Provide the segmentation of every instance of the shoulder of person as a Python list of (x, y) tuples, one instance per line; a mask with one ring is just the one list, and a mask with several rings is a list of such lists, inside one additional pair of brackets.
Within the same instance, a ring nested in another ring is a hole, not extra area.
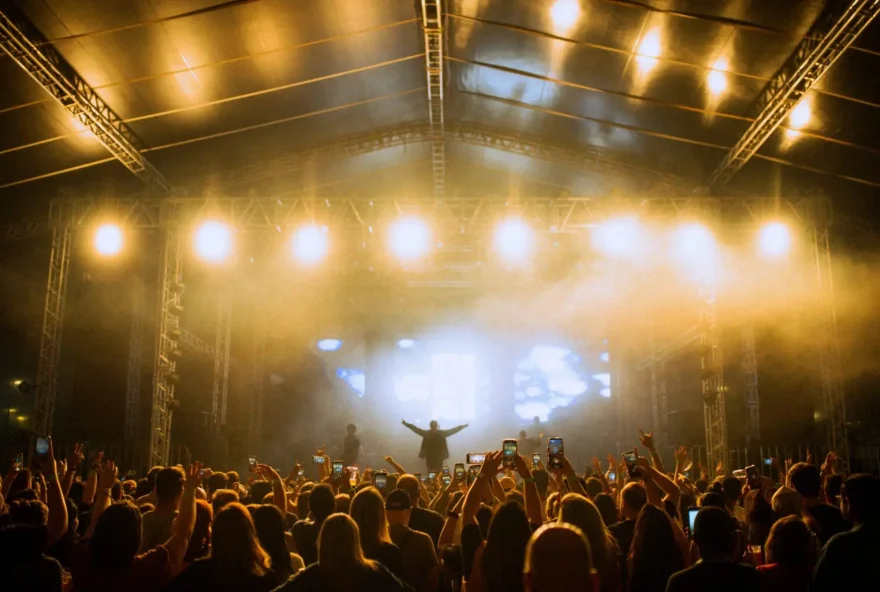
[(381, 586), (379, 589), (386, 591), (400, 591), (409, 590), (390, 570), (380, 563), (377, 562), (373, 564), (375, 568), (369, 577), (375, 578), (377, 584)]

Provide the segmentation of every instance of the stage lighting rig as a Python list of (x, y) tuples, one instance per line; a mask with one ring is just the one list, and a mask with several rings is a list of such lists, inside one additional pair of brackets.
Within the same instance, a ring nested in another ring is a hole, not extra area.
[(511, 263), (523, 263), (528, 259), (532, 251), (534, 242), (534, 235), (532, 230), (522, 219), (513, 217), (503, 221), (495, 228), (495, 249), (502, 259)]
[(394, 256), (403, 261), (412, 261), (427, 255), (431, 246), (431, 232), (429, 227), (421, 218), (409, 216), (400, 218), (393, 223), (389, 229), (388, 240), (388, 248)]
[(327, 254), (329, 245), (327, 228), (315, 225), (308, 225), (300, 227), (296, 230), (291, 239), (291, 247), (294, 258), (300, 263), (307, 266), (313, 266), (320, 262)]
[(122, 250), (124, 243), (123, 234), (121, 228), (114, 224), (102, 224), (96, 229), (93, 240), (94, 247), (97, 253), (102, 256), (107, 257), (118, 255)]
[(758, 244), (759, 252), (764, 256), (768, 258), (779, 258), (787, 255), (791, 248), (792, 244), (792, 237), (791, 232), (788, 226), (781, 222), (777, 221), (773, 222), (769, 222), (762, 226), (758, 234)]
[(232, 254), (233, 240), (231, 230), (229, 226), (218, 221), (205, 221), (196, 229), (193, 239), (193, 245), (197, 256), (202, 260), (209, 263), (215, 264), (224, 262)]

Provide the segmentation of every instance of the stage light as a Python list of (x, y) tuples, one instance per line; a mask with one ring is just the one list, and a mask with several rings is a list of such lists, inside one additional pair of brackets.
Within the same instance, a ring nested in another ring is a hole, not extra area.
[(635, 254), (643, 237), (644, 230), (636, 217), (628, 217), (624, 218), (617, 218), (605, 221), (591, 232), (591, 241), (595, 249), (608, 256), (622, 258)]
[(644, 75), (654, 68), (658, 62), (658, 58), (661, 54), (662, 50), (660, 32), (658, 29), (653, 29), (644, 35), (636, 51), (636, 60), (638, 67), (640, 73)]
[(567, 32), (575, 25), (581, 12), (580, 4), (578, 0), (556, 0), (550, 9), (550, 16), (553, 26), (557, 30)]
[(337, 351), (341, 348), (342, 344), (342, 340), (335, 338), (325, 338), (318, 341), (316, 345), (319, 350), (326, 352), (332, 352)]
[(123, 246), (123, 236), (121, 228), (114, 224), (103, 224), (96, 229), (94, 236), (93, 242), (96, 252), (103, 256), (113, 256), (119, 254)]
[(230, 255), (232, 251), (232, 236), (230, 228), (226, 225), (217, 221), (206, 221), (199, 226), (194, 235), (194, 248), (198, 257), (204, 261), (211, 263), (220, 263), (227, 259)]
[(518, 218), (510, 218), (497, 225), (495, 232), (495, 249), (501, 257), (510, 262), (524, 262), (531, 253), (534, 241), (533, 233), (530, 227)]
[(723, 57), (719, 57), (713, 65), (707, 75), (707, 86), (712, 96), (717, 97), (727, 90), (727, 77), (728, 63), (727, 59)]
[(388, 241), (388, 247), (392, 254), (401, 260), (410, 261), (424, 256), (429, 252), (431, 244), (431, 234), (430, 230), (424, 221), (416, 217), (403, 217), (394, 222), (389, 230)]
[(758, 245), (760, 253), (765, 257), (774, 258), (782, 257), (788, 253), (791, 247), (792, 242), (792, 238), (790, 230), (783, 222), (770, 222), (762, 226), (758, 234)]
[(415, 341), (412, 339), (405, 338), (398, 341), (398, 347), (402, 349), (409, 349), (415, 346)]
[(291, 247), (294, 258), (299, 262), (305, 265), (314, 265), (321, 261), (327, 254), (329, 245), (327, 233), (327, 228), (313, 225), (299, 227), (293, 235), (291, 242)]
[(810, 122), (812, 117), (812, 108), (810, 98), (804, 97), (792, 110), (788, 118), (788, 127), (785, 131), (785, 136), (786, 140), (791, 141), (800, 136), (800, 130), (807, 126)]
[(688, 223), (680, 226), (674, 231), (671, 255), (674, 261), (681, 266), (687, 274), (697, 279), (703, 279), (712, 273), (717, 256), (715, 239), (710, 230), (702, 224), (696, 223)]

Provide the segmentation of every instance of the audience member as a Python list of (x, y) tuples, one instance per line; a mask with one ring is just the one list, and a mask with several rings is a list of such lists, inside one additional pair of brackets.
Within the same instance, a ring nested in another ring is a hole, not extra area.
[(178, 513), (178, 505), (183, 492), (184, 472), (175, 466), (161, 469), (155, 476), (154, 494), (156, 502), (155, 509), (142, 515), (142, 539), (139, 553), (143, 553), (167, 541), (171, 534), (173, 523)]
[(412, 507), (409, 495), (399, 489), (390, 492), (385, 502), (385, 511), (389, 527), (389, 532), (392, 542), (400, 548), (406, 573), (406, 582), (418, 592), (429, 592), (436, 589), (438, 580), (438, 558), (430, 536), (424, 533), (413, 530), (408, 525), (411, 519)]
[[(430, 536), (435, 547), (438, 545), (440, 533), (443, 527), (444, 521), (442, 516), (438, 513), (431, 510), (419, 507), (420, 493), (420, 486), (418, 478), (409, 474), (405, 474), (400, 477), (397, 482), (397, 488), (406, 492), (410, 497), (412, 505), (411, 516), (409, 525), (413, 530), (427, 534)], [(389, 491), (393, 490), (389, 484)]]
[(666, 590), (667, 581), (671, 575), (687, 567), (686, 557), (674, 532), (678, 528), (666, 512), (653, 505), (644, 504), (636, 519), (629, 555), (629, 565), (628, 582), (625, 589), (631, 592), (661, 592)]
[(301, 519), (294, 524), (292, 532), (296, 550), (307, 566), (318, 560), (318, 552), (317, 543), (322, 524), (335, 510), (336, 502), (332, 488), (326, 484), (320, 484), (311, 490), (308, 500), (310, 519)]
[(599, 590), (597, 573), (593, 570), (589, 544), (583, 533), (575, 526), (562, 522), (542, 526), (534, 534), (527, 545), (524, 568), (524, 584), (526, 592), (595, 592)]
[(821, 491), (821, 475), (819, 469), (813, 465), (805, 463), (797, 463), (791, 469), (788, 474), (791, 486), (803, 499), (804, 512), (815, 521), (820, 544), (824, 545), (832, 536), (850, 529), (837, 507), (821, 502), (819, 498)]
[(388, 531), (383, 499), (381, 493), (374, 487), (368, 487), (358, 492), (351, 501), (350, 516), (358, 526), (361, 548), (365, 557), (378, 562), (385, 566), (393, 574), (400, 579), (406, 579), (407, 575), (400, 549), (392, 543)]
[(558, 522), (575, 525), (587, 538), (591, 551), (593, 568), (598, 572), (600, 588), (601, 592), (615, 592), (620, 589), (621, 579), (618, 556), (618, 547), (616, 541), (608, 531), (594, 503), (590, 499), (577, 494), (569, 493), (561, 501)]
[(273, 505), (266, 504), (256, 507), (252, 513), (253, 522), (260, 545), (266, 552), (270, 560), (270, 566), (274, 574), (276, 584), (280, 584), (304, 567), (304, 562), (299, 555), (288, 550), (285, 535), (285, 527), (284, 518), (280, 510)]
[(757, 567), (762, 592), (807, 592), (816, 560), (816, 544), (809, 529), (801, 518), (794, 516), (788, 516), (777, 521), (772, 527), (764, 549), (765, 564)]

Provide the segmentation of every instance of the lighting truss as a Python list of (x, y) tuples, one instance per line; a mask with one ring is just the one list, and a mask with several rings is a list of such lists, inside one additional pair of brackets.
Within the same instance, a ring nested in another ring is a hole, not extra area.
[(218, 303), (215, 348), (212, 399), (212, 414), (214, 426), (218, 428), (226, 425), (227, 400), (228, 396), (230, 351), (232, 320), (232, 289), (228, 285), (221, 293)]
[(720, 330), (718, 322), (717, 287), (714, 280), (709, 280), (700, 289), (700, 308), (699, 312), (702, 331), (700, 336), (701, 386), (701, 393), (704, 399), (704, 421), (708, 469), (713, 472), (720, 462), (726, 471), (730, 470), (726, 414), (726, 392), (723, 375), (723, 357)]
[(444, 122), (444, 57), (442, 0), (421, 0), (421, 13), (424, 36), (430, 129), (431, 136), (433, 189), (434, 198), (442, 198), (445, 193), (445, 176), (446, 172)]
[(142, 370), (143, 344), (143, 326), (146, 306), (144, 278), (139, 274), (133, 274), (131, 281), (131, 318), (128, 362), (124, 436), (126, 441), (134, 441), (139, 437), (140, 408), (140, 393)]
[(112, 155), (134, 174), (151, 190), (160, 194), (168, 194), (171, 190), (169, 183), (140, 152), (137, 139), (131, 130), (81, 77), (54, 47), (11, 2), (4, 2), (0, 8), (0, 47), (66, 110), (98, 139)]
[(745, 433), (747, 445), (760, 442), (760, 402), (758, 382), (758, 372), (754, 329), (754, 325), (748, 321), (743, 324), (741, 332), (741, 346), (742, 362), (741, 366), (746, 413)]
[(265, 357), (266, 351), (266, 320), (261, 310), (256, 310), (257, 319), (253, 326), (251, 373), (251, 394), (248, 409), (248, 422), (247, 443), (250, 454), (260, 454), (261, 435), (263, 422)]
[(215, 354), (215, 349), (214, 345), (208, 342), (191, 332), (181, 327), (179, 330), (179, 336), (178, 343), (185, 346), (190, 350), (213, 358)]
[(868, 26), (880, 11), (880, 0), (853, 0), (846, 2), (833, 2), (811, 28), (792, 54), (763, 90), (756, 101), (754, 111), (758, 114), (748, 129), (713, 172), (708, 181), (709, 188), (717, 188), (727, 184), (773, 133), (801, 99), (821, 78), (839, 57)]

